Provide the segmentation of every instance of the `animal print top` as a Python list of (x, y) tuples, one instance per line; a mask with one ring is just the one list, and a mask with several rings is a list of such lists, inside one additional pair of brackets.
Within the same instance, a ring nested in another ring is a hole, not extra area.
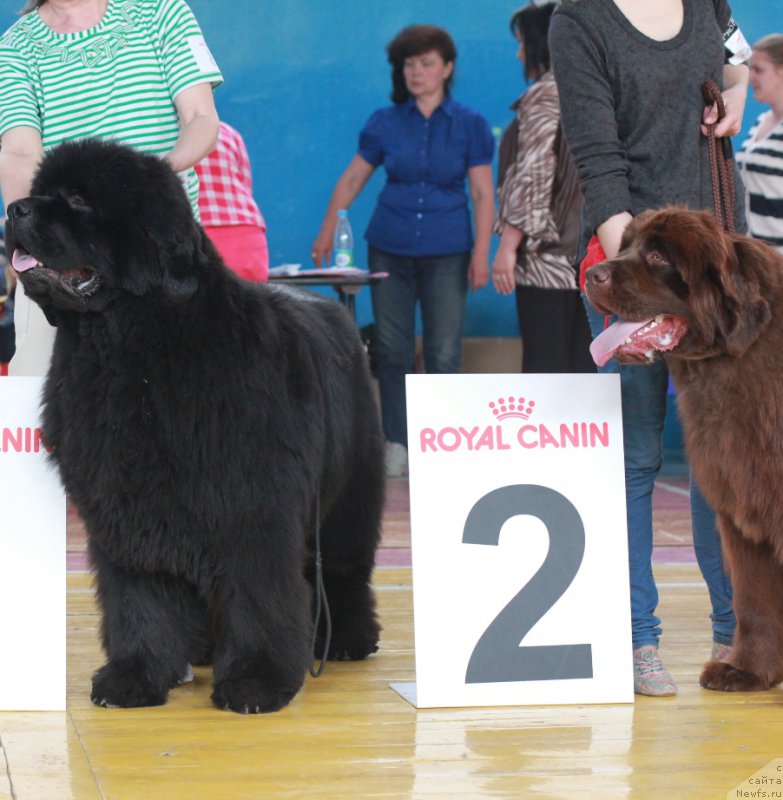
[[(495, 221), (495, 232), (500, 235), (506, 223), (523, 231), (525, 238), (518, 252), (514, 279), (518, 285), (552, 289), (576, 290), (574, 263), (582, 202), (575, 165), (560, 137), (560, 113), (557, 88), (551, 70), (544, 73), (513, 106), (518, 119), (516, 152), (514, 160), (499, 179), (498, 193), (499, 205)], [(557, 159), (567, 159), (569, 164), (559, 164)]]

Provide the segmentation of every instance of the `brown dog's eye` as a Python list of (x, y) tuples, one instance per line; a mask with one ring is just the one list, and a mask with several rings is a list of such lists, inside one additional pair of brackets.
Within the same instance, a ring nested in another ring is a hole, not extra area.
[(656, 251), (652, 251), (648, 256), (648, 261), (652, 263), (668, 263), (662, 255)]

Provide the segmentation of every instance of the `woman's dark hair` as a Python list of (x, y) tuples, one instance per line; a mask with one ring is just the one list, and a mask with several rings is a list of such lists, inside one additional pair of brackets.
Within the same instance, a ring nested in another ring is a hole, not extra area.
[(525, 55), (524, 62), (524, 75), (529, 80), (536, 80), (551, 68), (550, 53), (548, 43), (548, 31), (552, 14), (556, 7), (556, 3), (552, 2), (542, 5), (536, 5), (531, 3), (515, 12), (510, 21), (509, 26), (513, 35), (523, 43)]
[[(437, 51), (446, 63), (455, 62), (457, 55), (456, 47), (449, 33), (442, 28), (430, 25), (413, 25), (402, 29), (387, 47), (388, 60), (392, 67), (392, 88), (391, 99), (397, 106), (407, 101), (409, 94), (403, 73), (404, 63), (407, 58), (420, 55), (432, 51)], [(454, 75), (454, 70), (445, 82), (445, 90), (448, 94)]]
[(24, 15), (33, 11), (45, 4), (46, 0), (27, 0), (23, 8), (21, 9), (20, 14)]

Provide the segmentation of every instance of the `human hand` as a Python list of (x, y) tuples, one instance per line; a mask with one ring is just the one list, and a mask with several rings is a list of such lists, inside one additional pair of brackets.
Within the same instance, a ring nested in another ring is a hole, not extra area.
[(515, 286), (514, 274), (516, 263), (516, 250), (509, 250), (501, 246), (496, 253), (492, 266), (493, 282), (496, 291), (504, 295), (508, 295), (514, 292)]
[(326, 233), (321, 232), (313, 243), (311, 251), (311, 257), (315, 268), (320, 268), (324, 266), (330, 266), (332, 243), (332, 237)]
[(489, 267), (488, 260), (474, 255), (470, 261), (468, 269), (468, 280), (471, 291), (475, 291), (486, 286), (489, 280)]
[(624, 230), (633, 218), (629, 212), (625, 211), (614, 215), (606, 220), (597, 227), (596, 233), (604, 253), (606, 259), (615, 258), (619, 253)]
[(747, 88), (744, 84), (738, 83), (726, 89), (722, 93), (725, 115), (722, 119), (718, 120), (718, 110), (717, 103), (705, 107), (701, 129), (704, 136), (709, 135), (708, 126), (715, 125), (714, 133), (716, 137), (730, 137), (740, 133), (747, 94)]

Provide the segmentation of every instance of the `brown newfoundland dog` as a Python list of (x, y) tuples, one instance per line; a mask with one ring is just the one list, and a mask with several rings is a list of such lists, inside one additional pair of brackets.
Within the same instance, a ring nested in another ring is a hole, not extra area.
[[(57, 147), (44, 158), (29, 197), (8, 206), (7, 242), (22, 284), (58, 331), (43, 398), (43, 432), (66, 489), (85, 519), (102, 615), (102, 639), (108, 662), (93, 677), (92, 701), (102, 706), (147, 706), (165, 703), (168, 691), (188, 677), (190, 664), (214, 664), (213, 702), (219, 707), (245, 713), (271, 712), (285, 706), (300, 689), (315, 652), (336, 659), (361, 659), (376, 651), (379, 631), (370, 584), (383, 504), (383, 442), (364, 349), (351, 316), (336, 302), (294, 289), (246, 283), (227, 269), (195, 220), (179, 180), (163, 160), (112, 143), (88, 140)], [(314, 632), (314, 610), (324, 585), (332, 626)], [(320, 529), (320, 556), (315, 556), (316, 529)]]
[(676, 386), (688, 457), (701, 490), (717, 512), (724, 552), (734, 589), (734, 604), (738, 625), (729, 663), (709, 662), (699, 680), (705, 688), (732, 691), (765, 690), (783, 681), (783, 257), (767, 245), (744, 236), (724, 233), (707, 213), (673, 209), (642, 214), (627, 227), (619, 257), (594, 266), (587, 273), (586, 293), (596, 309), (623, 319), (595, 340), (592, 351), (599, 365), (613, 356), (628, 362), (648, 361), (663, 351)]

